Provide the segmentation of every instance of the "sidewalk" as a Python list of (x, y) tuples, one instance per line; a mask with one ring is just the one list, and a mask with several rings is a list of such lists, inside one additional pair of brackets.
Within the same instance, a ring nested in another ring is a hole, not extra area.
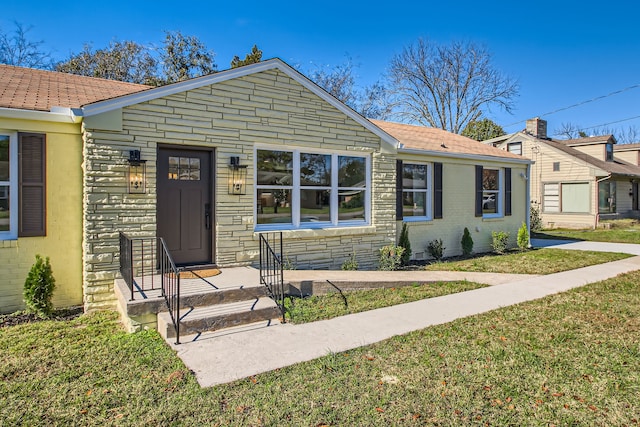
[[(261, 327), (237, 333), (232, 333), (177, 345), (170, 343), (178, 355), (195, 374), (201, 386), (208, 387), (324, 356), (332, 352), (339, 352), (381, 341), (387, 338), (507, 306), (535, 299), (610, 278), (622, 273), (640, 269), (640, 255), (631, 258), (565, 272), (516, 280), (505, 284), (358, 313), (327, 320), (298, 325), (286, 324), (275, 327)], [(632, 245), (625, 250), (640, 250), (640, 245)]]

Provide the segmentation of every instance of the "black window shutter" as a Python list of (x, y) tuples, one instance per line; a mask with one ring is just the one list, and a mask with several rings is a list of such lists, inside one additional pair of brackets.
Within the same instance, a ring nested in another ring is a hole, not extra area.
[(479, 165), (475, 165), (475, 186), (476, 190), (475, 203), (475, 217), (483, 217), (483, 166)]
[(403, 193), (403, 164), (402, 160), (397, 160), (396, 163), (396, 220), (403, 220), (403, 199), (402, 201)]
[(511, 191), (512, 183), (512, 172), (511, 168), (505, 168), (505, 213), (506, 216), (512, 216), (512, 189)]
[(46, 235), (46, 190), (45, 186), (46, 176), (45, 164), (46, 160), (46, 149), (45, 134), (20, 133), (18, 144), (19, 170), (18, 210), (19, 216), (19, 229), (18, 233), (19, 237), (42, 236)]
[(434, 163), (434, 192), (433, 196), (434, 208), (434, 213), (433, 217), (437, 219), (443, 218), (443, 163)]

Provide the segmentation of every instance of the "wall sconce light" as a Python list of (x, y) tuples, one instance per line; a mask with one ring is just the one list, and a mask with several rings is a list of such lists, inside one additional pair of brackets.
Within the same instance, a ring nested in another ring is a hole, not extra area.
[(128, 190), (130, 194), (142, 194), (146, 192), (146, 160), (141, 160), (140, 150), (130, 150), (128, 162), (129, 162), (128, 178)]
[(242, 195), (246, 194), (246, 183), (247, 165), (240, 165), (239, 161), (239, 157), (235, 156), (230, 157), (229, 171), (228, 194), (233, 195)]

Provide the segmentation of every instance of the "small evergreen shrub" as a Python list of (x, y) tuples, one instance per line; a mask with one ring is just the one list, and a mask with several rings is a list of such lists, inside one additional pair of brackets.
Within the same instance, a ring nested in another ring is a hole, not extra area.
[(399, 246), (405, 249), (402, 255), (402, 265), (408, 265), (412, 254), (410, 241), (409, 239), (408, 228), (407, 223), (403, 223), (403, 226), (399, 238), (398, 246)]
[(509, 233), (504, 231), (492, 231), (492, 247), (494, 252), (498, 254), (503, 254), (506, 250), (508, 246)]
[(379, 270), (386, 271), (390, 271), (397, 270), (401, 264), (402, 260), (402, 256), (405, 250), (403, 247), (398, 246), (391, 244), (392, 245), (387, 245), (381, 248), (379, 252)]
[(358, 263), (356, 258), (355, 253), (351, 253), (348, 258), (344, 261), (341, 267), (342, 270), (352, 271), (353, 270), (357, 270), (358, 268)]
[(428, 243), (427, 250), (430, 255), (437, 261), (441, 261), (443, 258), (445, 248), (441, 239), (435, 239)]
[(462, 250), (463, 256), (467, 257), (471, 255), (473, 251), (473, 245), (474, 243), (470, 233), (467, 227), (465, 227), (463, 233), (463, 235), (461, 241)]
[(542, 220), (540, 216), (540, 210), (538, 206), (532, 204), (530, 207), (530, 225), (531, 231), (537, 232), (542, 230)]
[(529, 232), (528, 232), (526, 224), (523, 222), (521, 227), (519, 228), (517, 236), (517, 243), (520, 250), (525, 250), (528, 248), (529, 244)]
[(36, 262), (31, 268), (29, 272), (24, 285), (23, 296), (28, 312), (33, 313), (41, 317), (46, 318), (50, 317), (53, 310), (52, 297), (55, 286), (55, 281), (50, 263), (49, 258), (43, 259), (40, 255), (36, 255)]

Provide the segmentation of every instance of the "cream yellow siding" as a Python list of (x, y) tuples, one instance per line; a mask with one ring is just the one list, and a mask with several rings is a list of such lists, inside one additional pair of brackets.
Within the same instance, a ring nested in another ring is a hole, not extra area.
[(614, 153), (614, 158), (630, 163), (634, 165), (640, 165), (640, 150), (636, 150), (620, 151), (616, 150)]
[[(118, 269), (118, 232), (123, 231), (134, 236), (156, 236), (156, 158), (159, 145), (201, 147), (214, 150), (215, 246), (214, 262), (223, 267), (256, 263), (258, 255), (258, 239), (254, 229), (254, 155), (256, 147), (303, 148), (333, 152), (351, 152), (368, 156), (371, 160), (372, 201), (371, 224), (365, 227), (287, 231), (284, 236), (288, 261), (300, 268), (338, 268), (354, 249), (362, 265), (373, 269), (378, 248), (395, 240), (395, 154), (382, 150), (380, 138), (279, 70), (269, 70), (129, 106), (122, 109), (122, 130), (113, 130), (116, 119), (94, 120), (107, 129), (92, 128), (85, 122), (85, 131), (84, 268), (85, 298), (88, 309), (114, 305), (112, 288)], [(147, 194), (128, 195), (125, 178), (128, 153), (132, 149), (141, 149), (141, 157), (147, 161)], [(228, 195), (229, 158), (238, 155), (241, 164), (248, 166), (246, 195)]]
[[(454, 256), (462, 254), (461, 238), (465, 227), (469, 229), (474, 243), (474, 253), (488, 252), (492, 250), (492, 231), (504, 231), (509, 233), (509, 246), (515, 247), (518, 228), (526, 221), (528, 210), (526, 198), (527, 174), (527, 164), (504, 163), (498, 160), (494, 161), (446, 158), (431, 156), (410, 156), (399, 154), (399, 158), (406, 162), (440, 162), (443, 166), (443, 218), (426, 221), (406, 221), (408, 227), (413, 259), (426, 259), (430, 258), (427, 248), (429, 242), (441, 238), (445, 249), (444, 256)], [(480, 165), (486, 168), (502, 169), (506, 167), (512, 169), (512, 215), (495, 218), (475, 217), (475, 165)], [(399, 234), (403, 222), (398, 221), (397, 229)]]
[(17, 132), (33, 132), (46, 133), (46, 236), (38, 237), (20, 237), (15, 240), (0, 241), (0, 306), (0, 312), (10, 312), (24, 308), (22, 295), (24, 283), (29, 270), (35, 261), (35, 254), (49, 257), (56, 283), (52, 301), (57, 308), (82, 304), (82, 166), (82, 142), (79, 125), (4, 119), (0, 118), (0, 129)]
[(606, 161), (606, 143), (597, 143), (599, 144), (579, 145), (572, 145), (571, 147), (581, 152), (589, 155), (597, 159), (602, 161)]

